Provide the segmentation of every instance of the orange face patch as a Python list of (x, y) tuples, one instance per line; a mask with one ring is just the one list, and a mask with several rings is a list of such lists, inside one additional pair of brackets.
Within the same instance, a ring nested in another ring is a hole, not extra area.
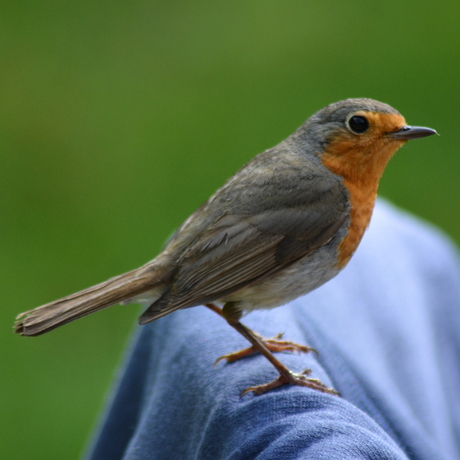
[(345, 128), (336, 137), (331, 140), (322, 156), (322, 162), (333, 172), (354, 182), (364, 181), (373, 183), (378, 182), (388, 161), (398, 148), (407, 141), (393, 139), (388, 135), (399, 130), (407, 123), (402, 115), (360, 111), (351, 114), (365, 117), (369, 123), (369, 129), (364, 134), (357, 134)]

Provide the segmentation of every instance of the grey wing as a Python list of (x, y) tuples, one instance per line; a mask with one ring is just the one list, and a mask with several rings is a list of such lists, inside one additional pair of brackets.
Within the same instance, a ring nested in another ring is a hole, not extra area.
[[(348, 218), (347, 194), (341, 183), (334, 177), (327, 179), (319, 175), (313, 182), (321, 181), (320, 190), (307, 181), (302, 188), (293, 191), (277, 187), (277, 194), (267, 192), (267, 183), (259, 196), (255, 196), (253, 183), (250, 209), (244, 209), (245, 213), (233, 213), (234, 209), (228, 209), (222, 214), (197, 237), (180, 258), (171, 283), (160, 299), (147, 309), (141, 317), (140, 322), (144, 323), (165, 315), (174, 310), (214, 301), (260, 280), (267, 278), (309, 254), (321, 246), (328, 243)], [(222, 203), (215, 199), (213, 206), (219, 207)]]

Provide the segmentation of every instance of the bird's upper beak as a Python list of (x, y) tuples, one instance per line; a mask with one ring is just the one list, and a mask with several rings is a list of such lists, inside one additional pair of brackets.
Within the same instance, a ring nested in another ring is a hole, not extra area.
[(430, 128), (425, 127), (411, 126), (406, 125), (399, 130), (388, 135), (391, 137), (398, 140), (408, 140), (420, 138), (430, 136), (437, 133), (436, 131)]

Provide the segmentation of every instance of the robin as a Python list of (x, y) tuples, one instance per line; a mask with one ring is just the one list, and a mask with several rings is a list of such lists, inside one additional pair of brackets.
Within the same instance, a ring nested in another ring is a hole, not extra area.
[(259, 394), (288, 383), (312, 388), (327, 393), (338, 394), (317, 379), (309, 377), (310, 370), (299, 373), (292, 372), (273, 355), (272, 351), (288, 350), (309, 351), (313, 349), (277, 338), (264, 339), (240, 322), (242, 315), (256, 309), (268, 309), (282, 305), (326, 283), (344, 268), (355, 251), (371, 218), (380, 178), (388, 161), (399, 148), (409, 140), (437, 134), (433, 129), (407, 125), (403, 116), (391, 106), (374, 100), (361, 98), (346, 100), (331, 104), (314, 114), (295, 132), (280, 144), (257, 155), (224, 184), (217, 192), (185, 221), (160, 254), (146, 265), (74, 294), (18, 315), (14, 331), (25, 336), (40, 335), (73, 320), (118, 303), (141, 303), (149, 306), (139, 318), (139, 324), (146, 324), (179, 309), (204, 305), (219, 314), (251, 343), (251, 347), (222, 357), (231, 362), (256, 351), (262, 353), (278, 371), (281, 376), (272, 382), (246, 389)]

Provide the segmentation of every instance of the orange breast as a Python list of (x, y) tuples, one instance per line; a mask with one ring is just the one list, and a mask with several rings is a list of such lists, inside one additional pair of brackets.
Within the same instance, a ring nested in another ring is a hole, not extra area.
[(358, 137), (346, 132), (342, 132), (328, 145), (326, 150), (321, 157), (322, 162), (329, 170), (343, 179), (343, 184), (349, 192), (350, 210), (350, 221), (347, 235), (338, 246), (338, 259), (337, 266), (341, 268), (348, 262), (359, 244), (364, 233), (370, 222), (378, 188), (378, 184), (385, 167), (389, 160), (404, 141), (395, 141), (384, 134), (396, 131), (405, 124), (404, 118), (396, 114), (367, 113), (365, 115), (370, 121), (372, 127), (366, 135)]
[(347, 234), (338, 246), (338, 257), (337, 266), (340, 268), (344, 267), (348, 262), (358, 246), (366, 229), (369, 225), (372, 214), (377, 193), (374, 189), (364, 190), (360, 187), (352, 183), (348, 183), (345, 179), (344, 184), (348, 188), (350, 199), (350, 221)]

